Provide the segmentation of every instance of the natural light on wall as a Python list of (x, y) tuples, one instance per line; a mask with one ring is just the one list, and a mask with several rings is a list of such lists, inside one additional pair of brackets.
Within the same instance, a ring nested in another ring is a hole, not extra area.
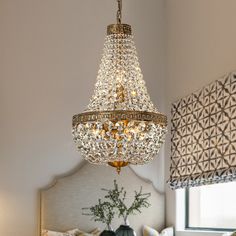
[(210, 185), (199, 187), (194, 187), (189, 189), (189, 206), (188, 208), (189, 218), (188, 227), (207, 228), (236, 229), (236, 182), (227, 183)]
[(0, 198), (0, 232), (3, 227), (5, 222), (6, 216), (7, 218), (6, 213), (6, 204), (2, 196)]

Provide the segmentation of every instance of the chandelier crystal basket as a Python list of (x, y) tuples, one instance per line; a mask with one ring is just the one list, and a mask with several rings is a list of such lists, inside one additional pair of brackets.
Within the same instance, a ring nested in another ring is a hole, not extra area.
[(95, 91), (85, 112), (73, 116), (72, 127), (73, 138), (79, 151), (86, 160), (93, 164), (107, 164), (116, 168), (119, 174), (121, 168), (130, 164), (140, 165), (145, 164), (152, 160), (159, 151), (167, 131), (167, 117), (158, 111), (154, 106), (147, 91), (139, 63), (130, 25), (121, 23), (121, 14), (122, 4), (121, 0), (118, 0), (117, 24), (112, 24), (107, 27), (107, 35), (105, 39), (104, 49), (95, 87)]

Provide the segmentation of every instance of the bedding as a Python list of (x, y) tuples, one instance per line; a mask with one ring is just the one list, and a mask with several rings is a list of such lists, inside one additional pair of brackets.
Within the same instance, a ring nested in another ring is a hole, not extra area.
[(101, 234), (101, 230), (97, 228), (95, 229), (89, 233), (84, 232), (79, 230), (77, 234), (75, 235), (78, 236), (99, 236)]
[(43, 230), (42, 235), (43, 236), (75, 236), (75, 234), (65, 233), (53, 231), (47, 230)]
[(48, 230), (43, 230), (42, 235), (43, 236), (99, 236), (101, 232), (97, 227), (96, 229), (95, 229), (89, 233), (83, 231), (79, 229), (74, 229), (64, 232), (59, 232)]

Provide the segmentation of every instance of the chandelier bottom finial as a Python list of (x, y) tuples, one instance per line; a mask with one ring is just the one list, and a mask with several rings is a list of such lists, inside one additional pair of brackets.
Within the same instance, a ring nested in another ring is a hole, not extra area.
[(123, 167), (125, 167), (129, 165), (129, 162), (123, 161), (116, 161), (112, 162), (108, 162), (108, 166), (109, 165), (115, 168), (116, 168), (117, 173), (120, 174), (122, 166)]

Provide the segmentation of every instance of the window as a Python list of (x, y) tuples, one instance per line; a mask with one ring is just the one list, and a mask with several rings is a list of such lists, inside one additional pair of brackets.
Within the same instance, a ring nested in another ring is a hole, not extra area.
[(227, 183), (210, 185), (198, 187), (193, 187), (186, 190), (186, 228), (192, 229), (227, 230), (236, 230), (236, 182), (230, 182), (232, 183)]

